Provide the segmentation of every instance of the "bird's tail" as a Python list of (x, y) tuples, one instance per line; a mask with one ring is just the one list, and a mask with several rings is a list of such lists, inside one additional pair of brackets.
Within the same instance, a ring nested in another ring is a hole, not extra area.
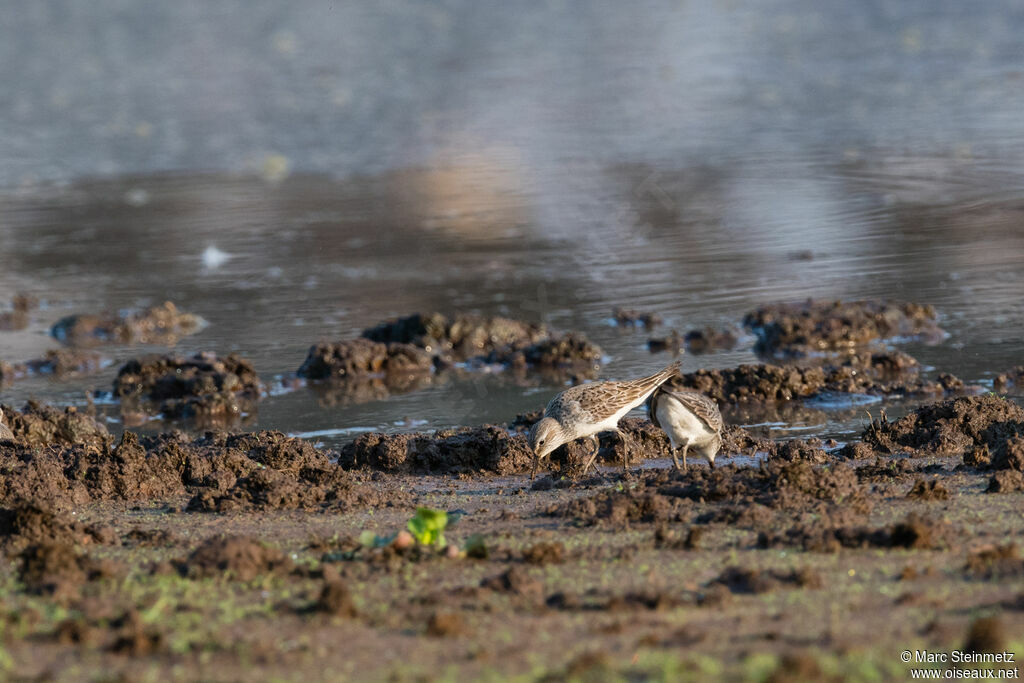
[(648, 377), (632, 380), (629, 384), (636, 388), (638, 391), (646, 396), (653, 392), (664, 383), (679, 373), (681, 361), (676, 360), (665, 368), (657, 373)]

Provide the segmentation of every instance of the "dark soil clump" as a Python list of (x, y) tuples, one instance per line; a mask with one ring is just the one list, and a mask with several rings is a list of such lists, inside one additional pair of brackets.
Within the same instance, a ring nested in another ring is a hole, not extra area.
[(431, 636), (438, 637), (451, 637), (461, 635), (468, 631), (465, 621), (460, 614), (453, 612), (434, 612), (427, 621), (426, 633)]
[(622, 525), (632, 522), (662, 522), (687, 521), (694, 503), (720, 502), (746, 506), (755, 503), (773, 509), (790, 510), (827, 509), (840, 503), (845, 510), (863, 513), (870, 509), (870, 503), (853, 470), (843, 465), (818, 469), (808, 462), (799, 460), (791, 462), (768, 460), (758, 469), (727, 466), (712, 470), (692, 468), (688, 474), (665, 470), (645, 475), (641, 485), (629, 490), (607, 490), (548, 509), (549, 514), (573, 517), (582, 523)]
[(1008, 638), (1002, 621), (997, 615), (988, 617), (980, 617), (973, 621), (970, 627), (965, 641), (962, 647), (962, 651), (969, 652), (982, 653), (1003, 652), (1007, 646)]
[(249, 361), (232, 354), (222, 359), (211, 353), (202, 353), (188, 358), (172, 356), (152, 357), (129, 361), (119, 371), (113, 386), (114, 395), (122, 400), (123, 408), (130, 406), (151, 413), (160, 413), (170, 418), (196, 418), (217, 423), (237, 420), (242, 413), (252, 408), (260, 397), (262, 389), (258, 376)]
[(952, 547), (955, 537), (955, 530), (947, 524), (911, 513), (905, 520), (890, 527), (876, 529), (860, 526), (831, 526), (821, 523), (799, 523), (780, 533), (763, 531), (758, 536), (758, 548), (780, 547), (796, 547), (815, 552), (836, 552), (843, 548), (896, 548), (937, 550)]
[(350, 592), (345, 584), (339, 579), (325, 581), (325, 582), (315, 604), (316, 610), (333, 616), (353, 618), (358, 617), (358, 611), (352, 599)]
[(729, 566), (717, 577), (710, 583), (723, 585), (735, 594), (758, 594), (771, 592), (784, 587), (815, 588), (821, 588), (824, 584), (822, 577), (815, 571), (811, 569), (802, 569), (786, 571), (776, 570), (762, 570)]
[(528, 323), (500, 317), (488, 318), (471, 315), (458, 315), (452, 320), (439, 313), (427, 315), (417, 314), (382, 323), (363, 332), (362, 337), (376, 342), (409, 344), (451, 361), (463, 361), (512, 347), (533, 344), (549, 338), (551, 334), (544, 325)]
[(1024, 491), (1024, 472), (1013, 470), (999, 470), (991, 478), (986, 492), (991, 493), (1010, 493), (1020, 491)]
[(952, 375), (942, 374), (935, 380), (928, 380), (920, 376), (916, 363), (908, 363), (895, 353), (873, 354), (869, 357), (847, 356), (841, 364), (813, 366), (758, 364), (718, 370), (704, 369), (682, 375), (677, 381), (679, 386), (699, 391), (721, 403), (730, 404), (742, 404), (748, 402), (771, 402), (810, 398), (825, 393), (888, 395), (938, 395), (968, 389), (962, 381)]
[[(986, 458), (991, 457), (991, 467), (1017, 469), (1017, 453), (1024, 454), (1024, 440), (1018, 440), (1018, 435), (1024, 434), (1024, 410), (1013, 402), (990, 395), (969, 397), (960, 397), (924, 406), (898, 420), (890, 422), (883, 418), (875, 421), (862, 433), (862, 442), (879, 454), (907, 453), (946, 456), (967, 455), (966, 461), (975, 466), (984, 466)], [(989, 456), (982, 454), (973, 455), (976, 448), (988, 448)], [(1024, 458), (1019, 461), (1024, 468)]]
[(69, 520), (38, 503), (28, 502), (19, 502), (8, 508), (0, 508), (0, 545), (7, 554), (16, 554), (22, 551), (26, 546), (45, 543), (54, 543), (74, 546), (75, 545), (109, 540), (105, 529), (91, 527)]
[(245, 582), (267, 573), (286, 573), (292, 569), (294, 563), (279, 550), (266, 546), (257, 539), (245, 536), (212, 537), (203, 543), (183, 562), (179, 562), (179, 570), (184, 577), (197, 578), (222, 577)]
[(436, 358), (435, 363), (445, 365), (460, 361), (474, 360), (487, 363), (499, 363), (515, 368), (533, 368), (541, 370), (575, 371), (590, 368), (601, 359), (602, 351), (580, 334), (557, 335), (542, 325), (498, 317), (490, 318), (472, 315), (458, 315), (453, 320), (435, 312), (426, 316), (418, 314), (383, 323), (362, 333), (364, 337), (375, 342), (409, 344), (422, 349)]
[(24, 584), (28, 592), (45, 595), (51, 595), (60, 602), (78, 596), (81, 585), (89, 581), (115, 575), (119, 570), (118, 566), (111, 562), (97, 562), (79, 553), (75, 546), (67, 543), (53, 542), (46, 542), (26, 547), (19, 556), (20, 562), (19, 578)]
[(929, 480), (919, 479), (915, 483), (912, 489), (908, 492), (907, 497), (913, 499), (925, 501), (934, 500), (947, 500), (950, 494), (947, 488), (937, 479)]
[(70, 348), (47, 350), (43, 357), (24, 362), (10, 363), (0, 361), (0, 383), (9, 382), (33, 375), (47, 375), (59, 378), (65, 378), (94, 373), (106, 366), (109, 362), (106, 357), (96, 351)]
[(993, 380), (993, 387), (998, 390), (1003, 390), (1010, 386), (1020, 386), (1024, 385), (1024, 366), (1017, 366), (1012, 369), (996, 376)]
[(199, 316), (178, 310), (172, 302), (167, 302), (124, 317), (109, 314), (97, 315), (74, 315), (61, 319), (51, 329), (51, 335), (57, 340), (72, 346), (87, 346), (106, 343), (133, 343), (173, 345), (182, 337), (196, 333), (206, 325), (205, 321)]
[(501, 427), (486, 425), (475, 429), (445, 430), (429, 434), (420, 433), (387, 435), (380, 433), (365, 434), (343, 447), (339, 455), (339, 463), (346, 468), (368, 467), (391, 472), (417, 472), (450, 473), (489, 471), (505, 474), (526, 471), (532, 466), (533, 456), (524, 436), (510, 434)]
[(1024, 558), (1021, 557), (1017, 545), (1010, 544), (982, 549), (971, 553), (967, 559), (965, 569), (967, 573), (971, 578), (987, 580), (1020, 578), (1024, 576)]
[(559, 542), (541, 542), (526, 548), (523, 552), (523, 558), (525, 562), (536, 565), (559, 564), (565, 561), (566, 553), (565, 548), (563, 544)]
[(393, 342), (383, 343), (364, 338), (333, 343), (322, 342), (311, 347), (303, 364), (296, 374), (311, 379), (343, 379), (356, 378), (368, 375), (430, 373), (434, 367), (434, 357), (422, 348), (410, 344)]
[(143, 501), (193, 494), (189, 509), (200, 511), (231, 511), (257, 509), (345, 509), (400, 505), (411, 501), (410, 494), (362, 484), (310, 444), (272, 431), (233, 435), (213, 433), (191, 441), (179, 433), (141, 439), (129, 430), (115, 447), (105, 440), (96, 446), (51, 447), (41, 450), (15, 444), (0, 446), (0, 504), (11, 506), (27, 500), (50, 506), (68, 507), (86, 502), (104, 500)]
[[(33, 296), (25, 294), (16, 294), (11, 301), (12, 310), (0, 313), (0, 331), (14, 331), (26, 329), (30, 321), (30, 312), (39, 307), (39, 302), (37, 298)], [(2, 373), (0, 373), (0, 378), (2, 378)]]
[(740, 344), (740, 336), (737, 331), (729, 329), (719, 330), (709, 327), (691, 330), (684, 335), (672, 329), (666, 337), (653, 337), (648, 339), (647, 346), (652, 353), (666, 351), (677, 353), (685, 347), (686, 351), (695, 354), (709, 353), (714, 351), (735, 349)]
[(99, 447), (107, 443), (111, 437), (105, 427), (90, 416), (81, 412), (73, 405), (62, 410), (30, 400), (20, 413), (7, 406), (2, 406), (5, 421), (19, 442), (35, 447), (54, 445)]
[(621, 327), (625, 326), (634, 327), (643, 327), (649, 329), (659, 326), (664, 322), (661, 316), (655, 313), (623, 308), (619, 307), (614, 309), (612, 317), (616, 324)]
[(498, 593), (508, 594), (538, 602), (542, 602), (544, 590), (543, 582), (530, 576), (526, 570), (519, 566), (513, 566), (502, 573), (482, 580), (480, 586)]
[(941, 339), (944, 332), (938, 327), (936, 311), (930, 306), (914, 304), (895, 304), (874, 300), (849, 302), (808, 300), (802, 303), (764, 306), (745, 316), (743, 323), (758, 336), (757, 350), (766, 353), (802, 354), (811, 351), (830, 351), (865, 345), (871, 342), (898, 337), (931, 340)]

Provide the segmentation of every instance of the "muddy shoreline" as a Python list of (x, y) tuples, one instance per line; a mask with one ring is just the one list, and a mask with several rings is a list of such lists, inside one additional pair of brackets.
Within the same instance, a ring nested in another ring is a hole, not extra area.
[[(906, 673), (890, 652), (894, 640), (934, 648), (1012, 649), (1024, 627), (1024, 545), (1016, 515), (1024, 489), (1024, 408), (944, 374), (925, 370), (907, 352), (877, 345), (881, 334), (934, 330), (928, 308), (894, 309), (870, 303), (863, 333), (835, 335), (832, 323), (822, 324), (829, 354), (807, 354), (808, 327), (785, 323), (802, 334), (799, 345), (758, 364), (684, 373), (676, 381), (719, 400), (727, 416), (761, 409), (792, 416), (822, 395), (913, 395), (925, 402), (900, 417), (873, 416), (847, 441), (772, 438), (760, 430), (728, 425), (716, 470), (696, 457), (685, 474), (671, 470), (667, 436), (643, 417), (624, 418), (633, 468), (624, 473), (625, 442), (602, 435), (596, 474), (581, 475), (586, 448), (577, 442), (558, 449), (535, 481), (525, 434), (540, 410), (511, 417), (507, 422), (438, 430), (360, 433), (333, 449), (271, 430), (239, 432), (234, 417), (257, 409), (269, 392), (251, 362), (239, 356), (168, 354), (134, 358), (120, 367), (112, 391), (124, 414), (156, 414), (191, 431), (110, 433), (95, 408), (2, 405), (15, 439), (0, 442), (0, 551), (5, 559), (6, 652), (18, 677), (59, 676), (67, 662), (136, 676), (149, 666), (185, 671), (189, 677), (227, 678), (257, 660), (264, 675), (288, 676), (315, 667), (351, 676), (431, 678), (446, 670), (471, 678), (513, 674), (544, 678), (655, 677), (680, 661), (698, 669), (713, 660), (722, 674), (788, 680), (851, 675), (866, 663), (884, 679)], [(582, 337), (496, 318), (412, 316), (377, 326), (348, 341), (315, 343), (298, 374), (329, 401), (423, 389), (447, 372), (497, 366), (509, 374), (558, 371), (565, 382), (600, 367), (600, 353)], [(428, 545), (409, 534), (420, 507), (447, 513), (446, 546)], [(642, 311), (617, 311), (624, 333), (641, 335), (658, 321)], [(785, 315), (851, 316), (851, 307), (803, 304)]]

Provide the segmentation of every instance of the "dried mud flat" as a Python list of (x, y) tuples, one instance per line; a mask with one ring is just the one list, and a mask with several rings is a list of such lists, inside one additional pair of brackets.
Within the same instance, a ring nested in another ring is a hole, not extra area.
[[(932, 403), (903, 418), (867, 425), (860, 439), (841, 451), (819, 442), (765, 443), (735, 428), (727, 436), (727, 454), (760, 452), (759, 466), (691, 467), (687, 474), (670, 471), (664, 436), (642, 418), (625, 421), (645, 466), (622, 475), (618, 442), (603, 442), (603, 473), (574, 479), (581, 454), (570, 448), (553, 459), (556, 471), (530, 483), (523, 431), (535, 416), (522, 416), (510, 424), (419, 435), (364, 435), (335, 454), (274, 432), (113, 438), (86, 414), (42, 406), (4, 407), (17, 440), (0, 443), (0, 547), (4, 560), (2, 661), (6, 676), (24, 679), (340, 680), (525, 679), (797, 680), (902, 679), (908, 676), (901, 649), (1022, 651), (1024, 626), (1024, 542), (1020, 523), (1024, 409), (992, 395)], [(447, 551), (391, 540), (419, 506), (450, 511)]]

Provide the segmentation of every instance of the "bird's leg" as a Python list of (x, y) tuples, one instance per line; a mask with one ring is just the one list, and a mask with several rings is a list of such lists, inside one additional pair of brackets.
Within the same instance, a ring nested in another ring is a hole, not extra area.
[(676, 447), (670, 447), (670, 451), (672, 459), (674, 464), (674, 468), (678, 471), (682, 471), (676, 452)]
[(587, 440), (592, 446), (592, 452), (583, 470), (582, 474), (585, 475), (595, 461), (599, 453), (600, 447), (600, 442), (596, 435), (587, 436)]
[(683, 455), (682, 453), (683, 461), (683, 472), (688, 471), (687, 460), (687, 454), (689, 443), (687, 442), (683, 447)]
[(623, 455), (623, 462), (624, 472), (629, 472), (629, 459), (630, 441), (625, 433), (621, 429), (617, 429), (616, 432), (622, 442), (624, 450)]

